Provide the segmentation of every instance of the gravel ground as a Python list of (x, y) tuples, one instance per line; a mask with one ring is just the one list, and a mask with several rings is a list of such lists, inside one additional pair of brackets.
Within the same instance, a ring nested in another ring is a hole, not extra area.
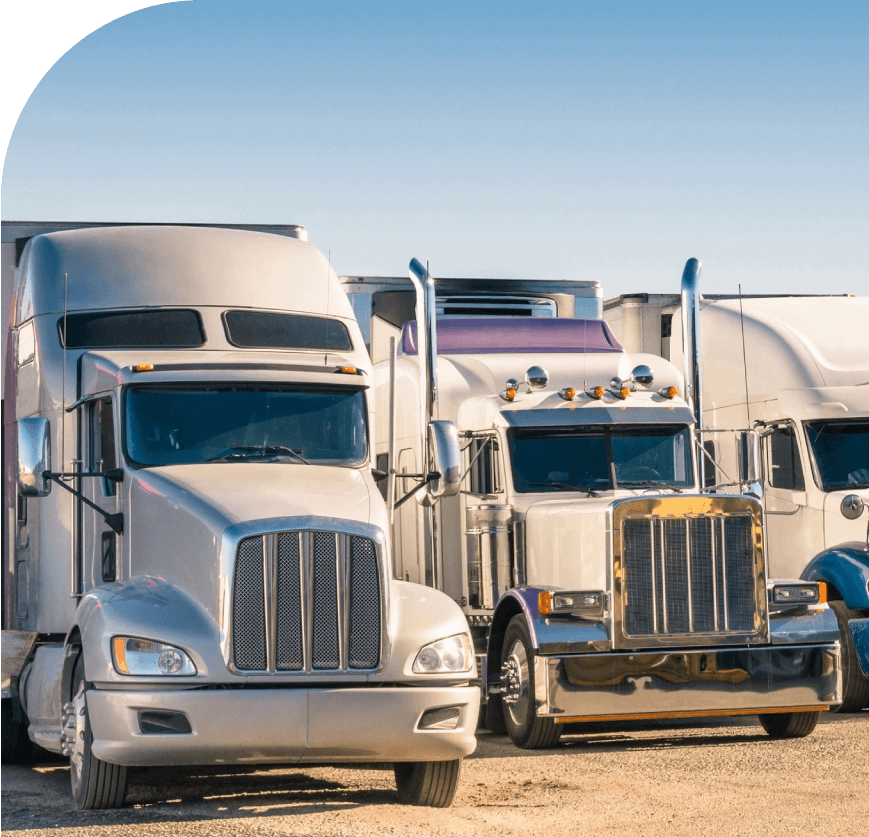
[(583, 734), (566, 737), (557, 749), (532, 752), (516, 750), (506, 737), (481, 734), (476, 754), (467, 759), (454, 805), (446, 810), (398, 806), (391, 771), (325, 768), (213, 771), (146, 770), (133, 773), (126, 809), (107, 812), (81, 812), (72, 808), (67, 765), (50, 761), (33, 767), (2, 766), (2, 831), (22, 837), (57, 837), (91, 835), (102, 837), (172, 837), (306, 835), (522, 835), (534, 834), (657, 835), (789, 835), (811, 833), (840, 837), (869, 837), (869, 710), (855, 716), (825, 716), (811, 737), (793, 741), (772, 741), (752, 719), (708, 722), (698, 727), (603, 725), (583, 728)]

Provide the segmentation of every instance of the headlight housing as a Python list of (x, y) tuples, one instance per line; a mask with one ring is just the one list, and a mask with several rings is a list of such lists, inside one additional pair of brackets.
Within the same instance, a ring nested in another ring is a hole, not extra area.
[(112, 655), (115, 668), (118, 673), (126, 675), (153, 676), (188, 676), (197, 674), (196, 667), (186, 652), (174, 646), (149, 640), (132, 637), (117, 636), (112, 639)]
[(474, 658), (470, 640), (466, 634), (459, 634), (433, 642), (420, 649), (413, 664), (412, 672), (423, 674), (437, 674), (466, 673), (472, 671)]

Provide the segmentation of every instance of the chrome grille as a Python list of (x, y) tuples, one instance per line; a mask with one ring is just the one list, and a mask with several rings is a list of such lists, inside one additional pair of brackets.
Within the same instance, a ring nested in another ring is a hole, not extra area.
[(324, 671), (373, 671), (381, 664), (382, 592), (375, 542), (363, 536), (323, 531), (298, 531), (259, 535), (242, 539), (237, 546), (232, 592), (231, 663), (237, 671), (260, 673), (308, 673)]
[(622, 524), (622, 632), (629, 638), (667, 637), (697, 634), (751, 635), (758, 630), (757, 569), (752, 516), (638, 517), (626, 517)]

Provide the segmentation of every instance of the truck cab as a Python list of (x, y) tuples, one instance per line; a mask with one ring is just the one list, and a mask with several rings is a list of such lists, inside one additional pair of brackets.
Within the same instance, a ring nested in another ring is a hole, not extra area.
[(386, 510), (372, 468), (372, 369), (349, 303), (329, 265), (315, 247), (297, 239), (241, 230), (169, 227), (119, 227), (58, 232), (34, 237), (23, 251), (15, 287), (5, 395), (5, 515), (13, 522), (4, 549), (4, 645), (21, 649), (4, 685), (4, 754), (25, 731), (31, 742), (70, 757), (73, 797), (83, 809), (122, 805), (129, 768), (146, 765), (360, 762), (393, 765), (400, 797), (411, 804), (449, 805), (464, 756), (472, 752), (479, 694), (467, 625), (459, 608), (442, 594), (393, 575)]

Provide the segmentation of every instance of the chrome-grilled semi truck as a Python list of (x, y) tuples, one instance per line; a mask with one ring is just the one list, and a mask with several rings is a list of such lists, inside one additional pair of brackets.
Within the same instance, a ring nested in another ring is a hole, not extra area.
[[(707, 483), (732, 490), (742, 429), (753, 428), (761, 435), (762, 474), (754, 489), (763, 504), (766, 519), (768, 563), (774, 573), (825, 582), (842, 631), (843, 700), (838, 711), (861, 711), (869, 702), (869, 484), (869, 298), (850, 295), (756, 296), (703, 296), (700, 307), (703, 366), (705, 443), (714, 459), (707, 471)], [(627, 295), (606, 302), (604, 316), (622, 341), (631, 348), (652, 347), (682, 366), (680, 299), (675, 294)]]
[[(22, 250), (12, 302), (4, 395), (3, 758), (16, 756), (29, 742), (70, 757), (72, 793), (82, 809), (122, 805), (129, 767), (158, 765), (370, 763), (393, 764), (400, 798), (412, 804), (450, 805), (464, 757), (474, 750), (479, 697), (468, 626), (460, 609), (445, 594), (393, 577), (387, 513), (372, 466), (373, 397), (371, 365), (346, 296), (325, 258), (299, 238), (233, 229), (135, 226), (61, 231), (33, 237)], [(443, 432), (439, 454), (447, 465), (459, 455)], [(433, 477), (427, 484), (433, 495), (451, 490)]]
[[(479, 282), (438, 284), (418, 261), (412, 261), (408, 286), (417, 292), (415, 319), (398, 324), (396, 314), (408, 298), (389, 300), (388, 282), (351, 276), (344, 283), (351, 295), (374, 291), (372, 340), (393, 328), (393, 350), (375, 366), (378, 420), (376, 442), (379, 467), (391, 474), (385, 489), (393, 525), (398, 575), (441, 589), (461, 605), (473, 630), (490, 729), (505, 731), (520, 748), (553, 746), (568, 725), (603, 719), (689, 718), (720, 715), (755, 715), (773, 737), (801, 737), (812, 732), (820, 713), (841, 701), (839, 634), (835, 616), (825, 603), (823, 584), (768, 576), (762, 507), (753, 496), (704, 494), (696, 418), (682, 373), (658, 356), (625, 352), (601, 318), (572, 316), (572, 311), (595, 305), (595, 288), (579, 282), (578, 304), (540, 314), (546, 283), (528, 283), (524, 310), (522, 281), (504, 283), (515, 303), (506, 312), (495, 282), (487, 305)], [(436, 418), (454, 423), (464, 450), (460, 493), (434, 501), (419, 486), (432, 465), (431, 436), (422, 432)], [(755, 437), (745, 439), (747, 452), (755, 452)], [(750, 460), (745, 461), (746, 483), (753, 475)]]

